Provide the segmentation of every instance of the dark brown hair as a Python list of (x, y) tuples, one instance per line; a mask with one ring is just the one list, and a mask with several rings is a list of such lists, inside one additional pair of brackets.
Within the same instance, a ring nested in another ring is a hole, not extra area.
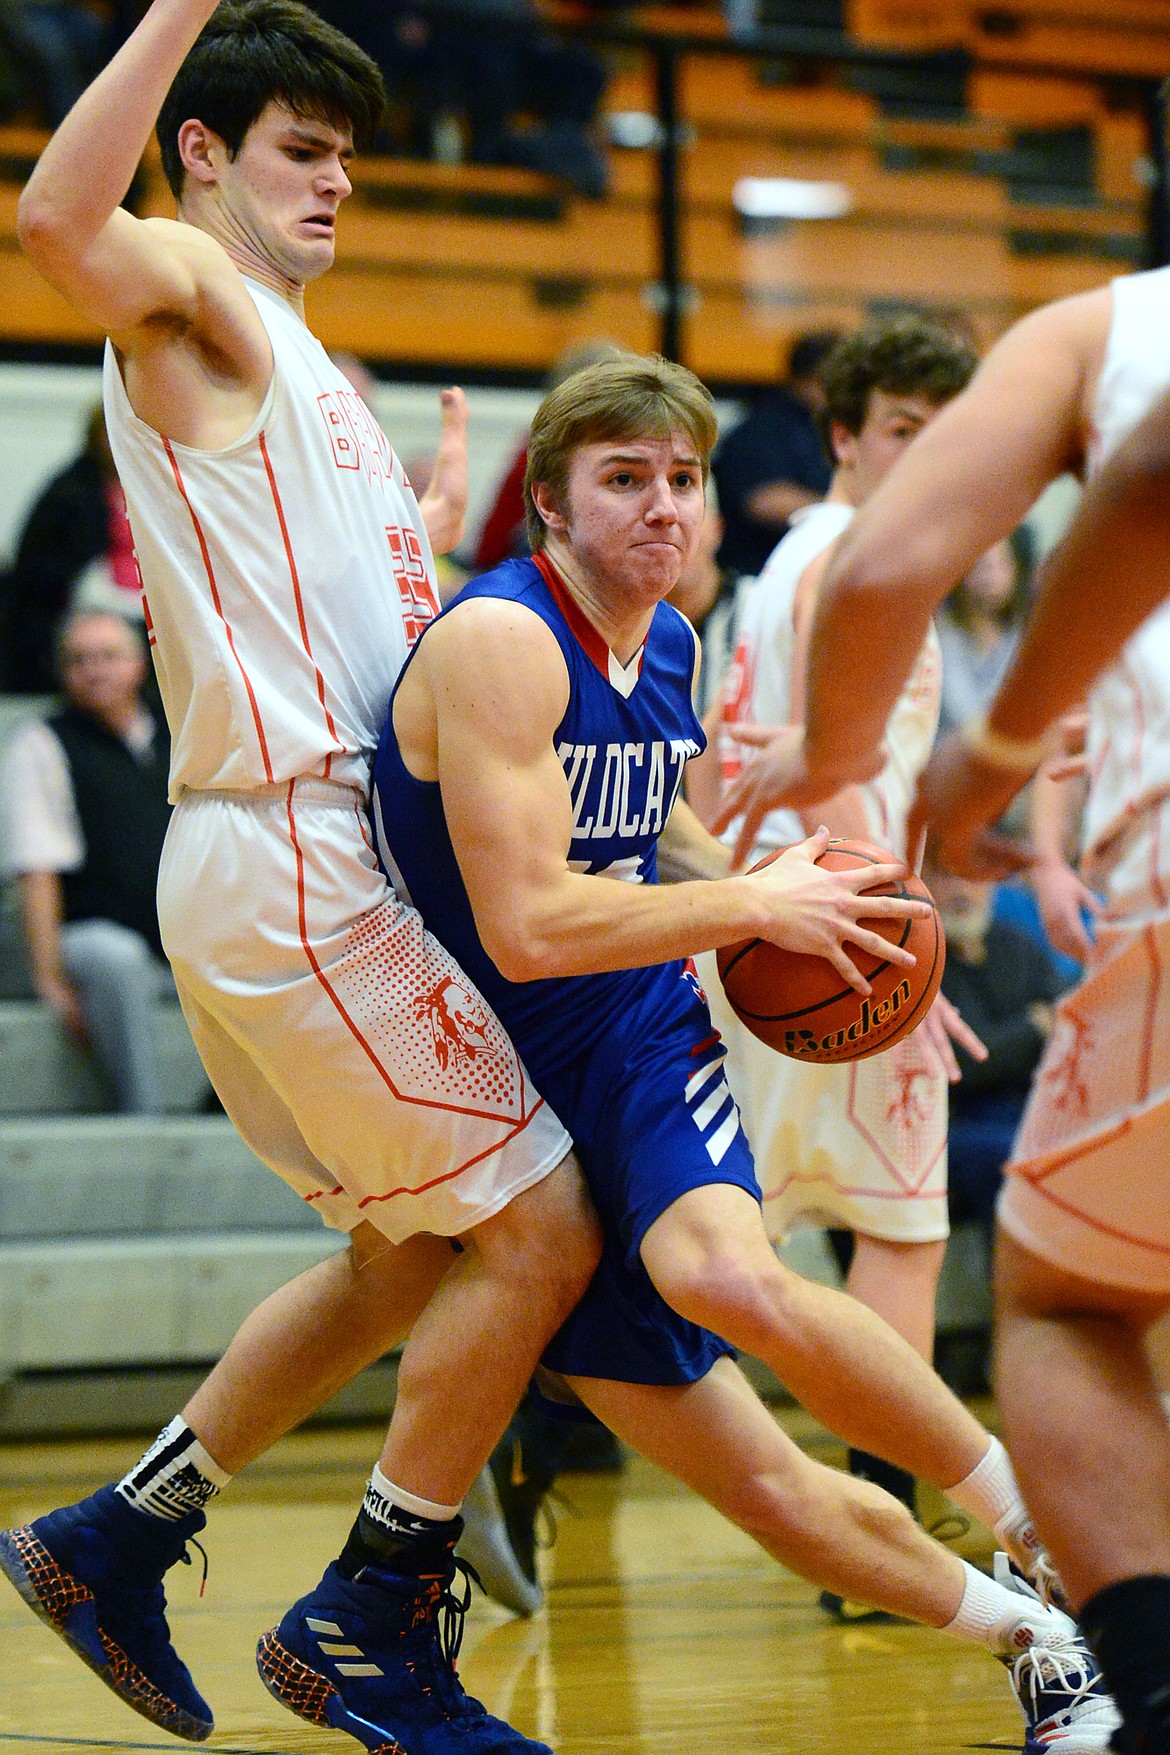
[(386, 105), (385, 87), (378, 67), (355, 43), (298, 0), (223, 0), (187, 55), (163, 103), (157, 126), (164, 172), (176, 198), (181, 193), (184, 171), (178, 145), (178, 132), (187, 120), (200, 120), (223, 140), (234, 159), (249, 129), (271, 101), (282, 103), (298, 117), (318, 119), (351, 131), (357, 147), (368, 147), (377, 131)]
[(917, 396), (938, 405), (951, 399), (965, 387), (979, 363), (976, 351), (946, 326), (921, 316), (908, 313), (868, 321), (860, 330), (840, 341), (822, 362), (819, 375), (827, 399), (819, 420), (827, 443), (834, 421), (856, 435), (863, 428), (872, 394), (877, 390), (890, 395)]
[(661, 439), (683, 431), (694, 445), (705, 482), (718, 426), (711, 394), (691, 371), (660, 356), (616, 353), (570, 375), (546, 396), (537, 411), (530, 432), (524, 490), (526, 525), (530, 548), (536, 553), (544, 544), (548, 532), (531, 496), (533, 483), (543, 483), (558, 506), (563, 504), (572, 454), (586, 444), (616, 440)]

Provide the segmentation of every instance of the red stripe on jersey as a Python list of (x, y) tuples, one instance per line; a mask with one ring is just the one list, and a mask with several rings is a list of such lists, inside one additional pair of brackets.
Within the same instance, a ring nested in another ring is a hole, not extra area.
[[(344, 754), (344, 747), (338, 739), (334, 719), (326, 703), (324, 678), (313, 657), (307, 626), (299, 577), (282, 503), (264, 434), (259, 434), (259, 446), (269, 481), (287, 558), (303, 646), (314, 671), (319, 699), (329, 734), (337, 746), (335, 753)], [(333, 753), (326, 757), (324, 777), (329, 778)]]
[(609, 681), (611, 651), (606, 642), (585, 616), (569, 592), (555, 566), (543, 551), (538, 551), (533, 557), (534, 562), (548, 586), (575, 639), (600, 673)]
[(213, 605), (223, 624), (230, 649), (238, 667), (249, 699), (267, 780), (271, 784), (274, 779), (266, 738), (255, 694), (249, 677), (236, 648), (231, 627), (222, 607), (208, 546), (199, 520), (187, 493), (174, 451), (169, 440), (163, 436), (162, 443), (171, 465), (177, 487), (190, 515), (201, 553), (206, 572)]

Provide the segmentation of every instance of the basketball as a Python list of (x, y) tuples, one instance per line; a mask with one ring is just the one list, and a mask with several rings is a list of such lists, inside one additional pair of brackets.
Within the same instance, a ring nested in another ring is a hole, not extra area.
[[(932, 914), (921, 919), (863, 920), (861, 924), (911, 951), (917, 959), (913, 968), (903, 968), (847, 945), (846, 950), (873, 988), (866, 998), (844, 983), (834, 966), (824, 957), (788, 951), (756, 937), (719, 949), (716, 963), (726, 996), (735, 1014), (753, 1034), (776, 1050), (795, 1059), (825, 1064), (858, 1060), (892, 1047), (923, 1020), (938, 991), (945, 962), (945, 937), (933, 899), (921, 878), (910, 872), (900, 882), (876, 887), (874, 894), (906, 896), (931, 902)], [(816, 864), (838, 870), (890, 863), (895, 856), (861, 840), (832, 840)], [(759, 862), (755, 870), (779, 857), (780, 849)]]

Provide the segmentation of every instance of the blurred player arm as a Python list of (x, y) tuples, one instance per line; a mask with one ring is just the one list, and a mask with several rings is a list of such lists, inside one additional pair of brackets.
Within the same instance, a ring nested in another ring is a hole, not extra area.
[[(420, 778), (430, 777), (425, 754), (432, 737), (425, 714), (433, 710), (433, 760), (453, 845), (485, 948), (507, 979), (524, 980), (644, 966), (720, 946), (753, 932), (830, 959), (845, 977), (865, 988), (842, 946), (848, 942), (890, 957), (890, 945), (859, 924), (862, 913), (916, 914), (921, 906), (892, 897), (860, 899), (861, 884), (874, 882), (873, 874), (823, 872), (812, 862), (825, 843), (805, 842), (758, 876), (646, 886), (573, 871), (569, 863), (573, 824), (571, 793), (554, 741), (568, 702), (568, 680), (559, 645), (543, 621), (526, 608), (502, 600), (476, 599), (456, 607), (431, 629), (396, 698), (394, 723), (408, 768)], [(431, 704), (418, 716), (424, 690)]]
[(834, 788), (872, 756), (942, 598), (992, 544), (1013, 530), (1048, 484), (1067, 470), (1081, 468), (1085, 437), (1087, 372), (1100, 353), (1111, 307), (1108, 291), (1052, 305), (1021, 320), (992, 350), (968, 387), (920, 434), (850, 525), (837, 547), (819, 596), (809, 653), (805, 741), (800, 779), (809, 787), (818, 779)]
[(707, 744), (701, 755), (692, 759), (687, 765), (685, 786), (687, 801), (702, 824), (709, 824), (717, 816), (720, 806), (722, 785), (720, 744), (723, 709), (722, 689), (703, 715), (702, 724)]
[(1028, 874), (1034, 890), (1045, 929), (1055, 949), (1081, 963), (1089, 956), (1091, 942), (1084, 917), (1100, 915), (1102, 904), (1079, 876), (1073, 864), (1076, 833), (1084, 803), (1087, 784), (1080, 778), (1053, 779), (1043, 769), (1034, 780), (1029, 803), (1031, 838), (1036, 858)]
[(74, 106), (48, 144), (21, 197), (17, 221), (21, 244), (40, 272), (84, 314), (116, 337), (152, 320), (192, 321), (198, 316), (201, 266), (224, 253), (191, 227), (164, 220), (139, 220), (121, 208), (165, 97), (181, 63), (215, 9), (216, 0), (156, 0), (136, 30)]
[(660, 883), (674, 883), (694, 879), (715, 879), (726, 877), (730, 871), (730, 850), (710, 834), (689, 802), (680, 798), (676, 803), (659, 839), (657, 853), (657, 868)]
[[(804, 734), (800, 722), (780, 728), (741, 724), (729, 729), (746, 748), (740, 772), (724, 792), (712, 820), (712, 831), (719, 836), (738, 818), (740, 825), (732, 856), (733, 868), (741, 867), (755, 844), (762, 823), (770, 811), (787, 803), (796, 806), (807, 829), (826, 824), (834, 834), (865, 838), (868, 828), (861, 797), (853, 781), (872, 778), (884, 763), (884, 750), (876, 749), (868, 763), (857, 765), (845, 785), (833, 785), (826, 779), (811, 787), (799, 785), (803, 760)], [(812, 562), (801, 577), (794, 604), (794, 638), (791, 685), (793, 719), (803, 721), (810, 641), (818, 595), (836, 547), (834, 543)]]
[(951, 869), (976, 877), (1001, 877), (1010, 854), (990, 828), (1028, 779), (1039, 758), (1027, 753), (1060, 716), (1084, 699), (1098, 674), (1119, 655), (1125, 643), (1167, 594), (1165, 558), (1170, 537), (1170, 394), (1161, 397), (1089, 485), (1063, 543), (1046, 561), (1037, 600), (1017, 652), (987, 714), (985, 724), (998, 744), (1021, 751), (1020, 761), (995, 759), (975, 741), (955, 733), (935, 751), (920, 784), (915, 820), (928, 821), (940, 856)]
[[(808, 565), (798, 583), (793, 604), (793, 639), (791, 685), (791, 716), (795, 723), (804, 721), (807, 690), (809, 652), (816, 607), (824, 580), (837, 546), (834, 541)], [(837, 837), (866, 840), (869, 835), (868, 819), (860, 787), (850, 783), (814, 807), (806, 807), (800, 811), (802, 823), (810, 834), (822, 823)]]
[(469, 411), (465, 393), (455, 386), (440, 392), (441, 430), (431, 480), (418, 504), (434, 554), (449, 554), (459, 545), (464, 533), (469, 493), (467, 432)]

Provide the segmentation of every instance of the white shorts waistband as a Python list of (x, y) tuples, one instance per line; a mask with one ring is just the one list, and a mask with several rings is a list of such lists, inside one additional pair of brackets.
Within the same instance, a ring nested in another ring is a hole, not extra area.
[(291, 798), (329, 804), (350, 810), (365, 803), (365, 798), (360, 788), (352, 784), (313, 777), (298, 777), (290, 781), (278, 782), (249, 789), (183, 788), (176, 802), (180, 804), (205, 799), (223, 801), (254, 807), (279, 805), (285, 807)]

